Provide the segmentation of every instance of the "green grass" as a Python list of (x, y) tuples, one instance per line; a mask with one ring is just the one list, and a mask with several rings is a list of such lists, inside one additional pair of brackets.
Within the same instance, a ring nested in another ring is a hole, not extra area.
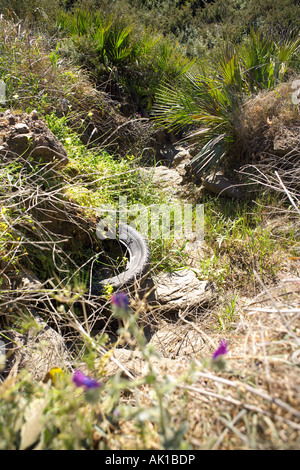
[(233, 325), (235, 322), (237, 313), (236, 310), (237, 306), (238, 294), (232, 294), (228, 300), (224, 302), (224, 304), (220, 312), (217, 316), (220, 330), (225, 332), (226, 331), (230, 330), (234, 331), (235, 327)]
[(204, 204), (205, 224), (205, 244), (207, 248), (207, 257), (201, 261), (199, 266), (201, 277), (211, 279), (224, 288), (238, 288), (246, 291), (253, 282), (253, 271), (256, 270), (266, 284), (274, 281), (281, 268), (281, 263), (289, 256), (293, 256), (296, 243), (296, 233), (291, 230), (286, 237), (277, 235), (272, 224), (272, 217), (270, 225), (265, 223), (269, 219), (267, 207), (270, 207), (271, 200), (269, 196), (262, 199), (260, 195), (256, 201), (242, 201), (208, 197)]
[(58, 118), (54, 113), (46, 117), (46, 121), (49, 128), (58, 138), (64, 146), (68, 154), (69, 162), (68, 166), (64, 169), (63, 174), (67, 182), (66, 192), (74, 201), (83, 206), (96, 208), (104, 204), (111, 204), (115, 207), (121, 194), (130, 194), (130, 199), (133, 200), (138, 197), (139, 187), (135, 169), (131, 164), (130, 159), (126, 157), (118, 159), (106, 151), (98, 148), (94, 149), (87, 149), (85, 145), (81, 142), (79, 135), (69, 127), (67, 117)]

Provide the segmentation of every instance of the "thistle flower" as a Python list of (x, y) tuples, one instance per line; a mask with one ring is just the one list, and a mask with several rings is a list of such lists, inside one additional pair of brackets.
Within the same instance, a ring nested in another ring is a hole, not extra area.
[(101, 387), (101, 384), (95, 380), (85, 375), (85, 374), (78, 370), (76, 370), (73, 375), (72, 380), (74, 384), (78, 387), (83, 387), (87, 390), (88, 390)]
[(211, 365), (213, 369), (220, 371), (225, 369), (226, 367), (226, 362), (224, 359), (224, 355), (228, 354), (227, 344), (225, 340), (222, 340), (218, 348), (213, 354), (211, 360)]
[(127, 313), (129, 306), (129, 298), (128, 296), (125, 292), (121, 291), (112, 295), (111, 299), (111, 303), (117, 307), (117, 308), (124, 309)]
[(222, 356), (228, 353), (227, 344), (225, 340), (222, 340), (220, 343), (219, 347), (214, 353), (212, 357), (213, 360), (217, 359), (220, 356)]

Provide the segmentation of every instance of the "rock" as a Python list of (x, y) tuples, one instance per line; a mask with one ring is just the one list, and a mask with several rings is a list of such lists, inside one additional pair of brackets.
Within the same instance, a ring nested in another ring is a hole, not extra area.
[(49, 370), (54, 367), (58, 367), (64, 370), (71, 370), (71, 356), (67, 349), (63, 337), (38, 316), (34, 315), (36, 327), (30, 327), (27, 333), (22, 334), (14, 330), (9, 330), (5, 332), (5, 346), (8, 359), (6, 364), (5, 373), (9, 373), (13, 368), (17, 370), (25, 369), (30, 373), (34, 380), (40, 381), (44, 379)]
[(152, 182), (157, 188), (163, 191), (166, 191), (168, 195), (172, 196), (180, 193), (183, 189), (183, 180), (182, 176), (178, 173), (176, 169), (169, 168), (165, 166), (157, 166), (159, 167), (141, 168), (140, 173), (142, 178), (146, 178)]
[(14, 127), (15, 131), (19, 134), (25, 134), (29, 132), (29, 127), (27, 126), (28, 125), (22, 122), (17, 123)]
[(173, 359), (174, 360), (181, 357), (188, 359), (190, 356), (194, 358), (203, 353), (207, 342), (205, 336), (200, 333), (196, 323), (194, 323), (195, 327), (194, 329), (189, 323), (185, 324), (179, 324), (179, 322), (174, 323), (166, 322), (165, 323), (161, 322), (159, 328), (155, 331), (150, 340), (149, 344), (165, 358)]
[(300, 147), (300, 126), (296, 126), (290, 129), (283, 127), (277, 132), (274, 138), (273, 144), (273, 148), (276, 154), (280, 156), (285, 155), (294, 151), (299, 151)]
[(206, 281), (200, 281), (197, 277), (194, 271), (187, 269), (178, 271), (170, 273), (162, 273), (155, 277), (153, 277), (153, 281), (155, 288), (153, 294), (154, 298), (150, 300), (159, 305), (161, 310), (165, 312), (185, 311), (200, 308), (213, 300), (215, 295), (215, 288), (212, 282)]
[(0, 154), (4, 155), (5, 154), (7, 153), (9, 149), (7, 144), (5, 142), (1, 145), (0, 146)]
[(17, 133), (17, 135), (14, 135), (10, 137), (8, 141), (9, 149), (13, 152), (19, 155), (24, 155), (28, 150), (30, 146), (30, 139), (34, 138), (32, 133), (28, 133), (22, 134)]
[(189, 178), (189, 173), (188, 169), (192, 158), (190, 151), (183, 147), (177, 146), (174, 148), (176, 149), (176, 153), (173, 158), (171, 166), (172, 168), (176, 168), (177, 172), (185, 179)]
[(42, 288), (44, 286), (43, 285), (40, 281), (33, 273), (29, 272), (20, 272), (18, 278), (19, 276), (20, 287), (25, 289), (28, 290), (35, 291)]
[(185, 261), (186, 265), (190, 268), (197, 269), (201, 260), (206, 256), (206, 251), (205, 247), (204, 240), (199, 239), (193, 234), (186, 242), (184, 247), (181, 252), (185, 255)]
[(66, 154), (54, 149), (54, 148), (47, 145), (41, 145), (36, 147), (30, 152), (30, 156), (35, 159), (41, 159), (43, 162), (47, 163), (51, 162), (55, 162), (55, 161), (59, 163), (59, 165), (63, 165), (67, 163), (68, 161)]
[(164, 143), (166, 144), (161, 144), (157, 146), (156, 153), (156, 160), (162, 162), (165, 166), (170, 167), (176, 168), (181, 165), (187, 164), (191, 160), (191, 156), (189, 152), (186, 148), (175, 143)]
[(15, 116), (14, 116), (11, 114), (7, 116), (7, 118), (9, 125), (14, 125), (15, 123)]
[(21, 271), (17, 274), (10, 274), (11, 277), (5, 276), (9, 282), (4, 284), (4, 288), (18, 291), (20, 296), (20, 305), (27, 311), (31, 313), (32, 325), (24, 334), (14, 329), (6, 329), (4, 338), (6, 354), (7, 358), (5, 366), (4, 373), (7, 374), (13, 369), (17, 371), (23, 368), (27, 370), (35, 380), (43, 380), (48, 371), (54, 367), (60, 367), (62, 370), (71, 368), (71, 356), (66, 346), (65, 341), (62, 335), (56, 331), (43, 319), (36, 312), (37, 305), (41, 305), (41, 301), (43, 285), (35, 275), (29, 270), (25, 271)]
[(68, 161), (67, 153), (60, 141), (56, 137), (48, 128), (45, 122), (38, 119), (37, 113), (34, 109), (29, 115), (24, 113), (19, 115), (12, 115), (8, 109), (5, 113), (0, 114), (0, 154), (12, 157), (18, 155), (24, 158), (31, 158), (46, 163), (50, 163), (54, 162), (59, 165), (65, 165)]
[(4, 119), (5, 120), (6, 120), (9, 125), (14, 125), (16, 121), (16, 119), (14, 115), (12, 114), (10, 109), (7, 109), (2, 115)]
[(30, 113), (29, 117), (33, 120), (37, 120), (38, 118), (38, 114), (36, 110), (34, 110)]
[(207, 190), (221, 196), (225, 196), (238, 198), (242, 196), (242, 192), (240, 188), (235, 184), (225, 177), (222, 172), (217, 172), (212, 174), (205, 178), (202, 182), (203, 187)]
[(189, 162), (191, 158), (191, 156), (188, 150), (182, 147), (175, 147), (176, 154), (175, 152), (172, 162), (172, 167), (176, 167), (175, 168), (182, 164), (185, 164)]
[[(148, 362), (144, 360), (142, 353), (139, 351), (133, 351), (123, 348), (115, 348), (113, 354), (105, 367), (106, 379), (114, 375), (118, 372), (121, 372), (123, 377), (143, 377), (149, 373), (149, 365), (151, 365), (151, 369), (157, 373), (163, 375), (172, 370), (173, 376), (182, 374), (188, 367), (189, 363), (183, 357), (176, 360), (156, 355), (151, 357), (148, 365)], [(83, 364), (79, 366), (83, 372), (87, 365)], [(98, 368), (102, 366), (100, 359)], [(96, 368), (99, 362), (96, 359)], [(88, 369), (85, 373), (89, 373)]]

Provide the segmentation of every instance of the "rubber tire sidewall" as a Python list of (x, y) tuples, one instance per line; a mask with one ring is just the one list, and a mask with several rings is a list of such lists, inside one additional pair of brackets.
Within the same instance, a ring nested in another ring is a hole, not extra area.
[(101, 291), (108, 285), (113, 286), (114, 290), (122, 289), (142, 280), (149, 270), (151, 262), (151, 256), (148, 243), (144, 237), (133, 227), (129, 225), (123, 224), (119, 228), (119, 243), (128, 251), (128, 262), (124, 271), (113, 277), (105, 279), (97, 283), (93, 284), (93, 291)]

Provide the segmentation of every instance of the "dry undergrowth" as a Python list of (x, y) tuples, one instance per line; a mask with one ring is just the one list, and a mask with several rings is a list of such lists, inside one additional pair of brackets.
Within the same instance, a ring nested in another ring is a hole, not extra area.
[[(230, 321), (220, 323), (221, 312), (224, 307), (224, 295), (219, 295), (215, 303), (206, 309), (180, 312), (174, 318), (163, 316), (159, 309), (150, 307), (146, 299), (132, 301), (133, 310), (148, 336), (148, 341), (161, 356), (145, 358), (142, 345), (125, 330), (118, 340), (118, 347), (112, 347), (112, 343), (97, 346), (92, 329), (98, 329), (99, 333), (113, 332), (116, 328), (108, 303), (96, 297), (85, 294), (75, 276), (93, 262), (93, 256), (73, 261), (70, 256), (78, 251), (76, 246), (68, 245), (76, 226), (88, 243), (93, 241), (79, 206), (67, 200), (55, 167), (51, 166), (51, 179), (45, 180), (38, 166), (26, 175), (24, 171), (25, 163), (21, 158), (14, 162), (10, 178), (6, 174), (8, 165), (2, 164), (2, 191), (0, 203), (3, 208), (1, 224), (1, 256), (10, 262), (1, 264), (0, 308), (4, 334), (9, 335), (8, 326), (16, 316), (24, 317), (24, 310), (39, 315), (46, 321), (48, 334), (53, 328), (74, 346), (65, 363), (59, 340), (52, 356), (43, 341), (49, 341), (47, 334), (39, 344), (22, 343), (16, 335), (13, 339), (19, 358), (3, 376), (0, 392), (7, 397), (7, 388), (17, 388), (19, 374), (26, 358), (35, 385), (42, 382), (46, 370), (58, 364), (54, 362), (60, 357), (60, 366), (70, 373), (75, 366), (84, 367), (85, 351), (84, 337), (92, 344), (95, 340), (96, 366), (92, 371), (97, 373), (97, 360), (101, 364), (105, 361), (105, 372), (101, 380), (108, 384), (103, 401), (99, 402), (96, 409), (106, 425), (104, 435), (94, 432), (91, 447), (115, 449), (160, 449), (169, 448), (214, 449), (298, 449), (300, 442), (300, 381), (299, 377), (300, 351), (299, 317), (300, 313), (300, 270), (298, 257), (293, 260), (293, 271), (283, 270), (280, 283), (274, 287), (266, 286), (255, 272), (256, 297), (245, 297), (245, 286)], [(283, 181), (279, 172), (276, 179), (261, 175), (260, 182), (273, 187), (289, 200), (296, 226), (299, 219), (299, 194), (297, 181), (292, 178)], [(38, 285), (20, 285), (20, 268), (25, 264), (26, 253), (30, 253), (37, 269), (44, 273), (45, 282)], [(121, 387), (118, 407), (132, 410), (112, 425), (106, 416), (108, 402), (114, 386)], [(227, 343), (226, 367), (220, 371), (211, 362), (211, 357), (223, 338)], [(64, 224), (61, 231), (56, 224), (43, 224), (42, 220), (49, 219), (49, 214), (59, 215)], [(92, 416), (90, 404), (83, 403), (81, 409), (84, 416)], [(118, 385), (118, 373), (127, 379), (126, 385)], [(47, 352), (44, 363), (38, 360), (44, 348)], [(235, 293), (227, 291), (225, 300), (230, 302)], [(52, 276), (52, 268), (58, 267), (59, 277)], [(65, 426), (64, 418), (60, 416), (58, 428)], [(43, 332), (39, 329), (35, 338), (41, 338)], [(72, 282), (70, 287), (70, 262), (72, 270)], [(66, 419), (72, 421), (72, 409)], [(54, 262), (47, 267), (45, 260)], [(287, 181), (291, 190), (285, 189)]]
[(232, 166), (234, 170), (244, 164), (250, 163), (259, 164), (263, 163), (272, 155), (274, 158), (274, 150), (280, 156), (281, 146), (283, 150), (282, 155), (287, 154), (287, 149), (299, 149), (299, 142), (298, 131), (300, 122), (299, 105), (295, 105), (292, 100), (292, 96), (295, 91), (293, 85), (297, 77), (293, 77), (287, 82), (281, 84), (273, 90), (262, 91), (253, 98), (245, 102), (243, 107), (233, 119), (235, 130), (235, 142), (231, 150), (231, 154), (233, 158), (228, 160), (228, 166)]
[[(119, 341), (118, 347), (111, 350), (109, 345), (97, 348), (98, 360), (102, 361), (108, 351), (105, 382), (119, 372), (134, 385), (127, 385), (120, 394), (119, 407), (151, 409), (156, 401), (157, 387), (167, 388), (163, 400), (168, 416), (164, 439), (168, 429), (172, 430), (173, 445), (181, 446), (183, 441), (191, 449), (298, 449), (300, 442), (300, 381), (299, 377), (300, 351), (299, 317), (300, 313), (300, 265), (291, 278), (286, 271), (277, 287), (267, 288), (256, 273), (256, 288), (259, 293), (255, 298), (241, 298), (236, 304), (234, 317), (220, 329), (218, 314), (224, 306), (224, 298), (220, 295), (215, 303), (206, 310), (197, 310), (182, 312), (172, 318), (163, 316), (158, 310), (149, 306), (146, 299), (132, 301), (133, 310), (139, 318), (138, 322), (149, 334), (149, 342), (160, 355), (160, 359), (152, 357), (148, 363), (136, 341), (125, 332)], [(109, 331), (113, 326), (111, 314), (99, 299), (89, 296), (81, 304), (81, 316), (75, 316), (73, 307), (76, 303), (76, 288), (73, 292), (65, 289), (64, 282), (48, 285), (1, 288), (1, 309), (9, 323), (9, 312), (22, 315), (24, 306), (31, 306), (38, 315), (48, 316), (47, 324), (64, 335), (69, 342), (80, 343), (83, 334), (89, 334), (101, 319), (99, 332)], [(166, 445), (161, 436), (161, 423), (149, 415), (149, 419), (141, 423), (130, 415), (128, 419), (121, 417), (117, 425), (110, 427), (105, 439), (96, 433), (93, 444), (94, 448), (125, 449), (162, 449)], [(42, 365), (38, 359), (44, 341), (50, 340), (46, 336), (36, 349), (27, 342), (26, 351), (29, 355), (27, 366), (35, 380), (41, 381), (47, 369), (56, 365), (53, 361), (59, 356), (65, 369), (70, 371), (84, 359), (84, 348), (75, 350), (64, 363), (59, 340), (53, 359), (49, 353)], [(227, 341), (229, 353), (226, 357), (226, 369), (216, 371), (210, 360), (222, 338)], [(56, 192), (40, 192), (34, 206), (45, 210), (43, 202), (51, 203), (60, 192), (59, 186)], [(54, 237), (34, 216), (34, 210), (28, 210), (45, 242), (56, 245)], [(10, 194), (11, 199), (22, 204), (28, 193), (21, 185), (17, 193), (15, 189)], [(135, 383), (149, 373), (149, 363), (155, 372), (155, 383)], [(15, 364), (7, 380), (16, 380), (23, 361)], [(61, 210), (66, 209), (70, 217), (72, 212), (68, 202), (60, 198)], [(29, 248), (28, 239), (23, 238), (23, 244), (16, 246), (15, 253), (22, 253), (22, 247)], [(61, 257), (68, 257), (62, 245), (57, 253)], [(11, 229), (21, 228), (12, 220)], [(227, 292), (226, 297), (229, 301), (233, 293)], [(23, 344), (20, 349), (24, 364)], [(77, 218), (76, 225), (84, 222)], [(58, 308), (63, 303), (66, 309)], [(176, 435), (181, 436), (177, 443)], [(22, 221), (20, 212), (18, 222)]]
[[(159, 377), (171, 376), (176, 384), (166, 402), (172, 416), (174, 429), (182, 430), (183, 422), (187, 424), (185, 439), (193, 449), (216, 449), (220, 450), (253, 449), (267, 450), (274, 449), (298, 449), (300, 442), (300, 378), (299, 374), (300, 358), (300, 257), (293, 257), (278, 274), (279, 281), (270, 287), (264, 284), (258, 274), (254, 272), (256, 296), (247, 295), (244, 289), (235, 306), (234, 317), (220, 328), (219, 315), (224, 305), (224, 300), (230, 300), (236, 292), (227, 292), (225, 297), (220, 295), (215, 304), (205, 311), (182, 312), (173, 320), (160, 317), (158, 312), (154, 312), (159, 326), (150, 341), (161, 354), (162, 360), (155, 364)], [(137, 438), (134, 422), (122, 421), (120, 429), (111, 436), (111, 444), (117, 448), (135, 449), (146, 445)], [(295, 224), (299, 215), (297, 192), (288, 190), (277, 173), (276, 186), (273, 179), (270, 185), (291, 201), (290, 213), (294, 213)], [(226, 339), (229, 351), (226, 360), (226, 367), (222, 370), (216, 370), (210, 359), (222, 339)], [(149, 422), (146, 447), (161, 449), (161, 444), (153, 423)], [(137, 366), (137, 358), (128, 357), (122, 364), (133, 372), (140, 374), (144, 371), (143, 366)], [(145, 406), (151, 406), (152, 387), (143, 385), (140, 397)], [(124, 402), (134, 404), (135, 395), (123, 396)]]
[[(161, 336), (155, 338), (154, 344), (164, 358), (154, 365), (160, 376), (172, 376), (175, 384), (174, 389), (167, 400), (174, 426), (180, 428), (184, 422), (188, 422), (188, 429), (184, 437), (193, 449), (220, 449), (224, 450), (243, 449), (298, 449), (300, 442), (300, 389), (299, 368), (300, 362), (299, 351), (300, 277), (292, 279), (283, 278), (280, 286), (272, 289), (262, 288), (262, 293), (252, 300), (244, 299), (239, 308), (234, 330), (221, 333), (211, 321), (211, 315), (204, 315), (196, 321), (187, 320), (183, 315), (173, 324), (165, 321)], [(112, 434), (110, 444), (116, 449), (128, 449), (145, 448), (145, 441), (141, 442), (134, 430), (135, 424), (129, 421), (122, 421), (118, 431)], [(211, 367), (209, 359), (222, 338), (226, 338), (229, 350), (224, 371), (217, 371)], [(149, 421), (147, 431), (146, 448), (161, 449), (156, 427)], [(139, 358), (130, 356), (123, 359), (123, 366), (135, 374), (142, 374), (146, 370), (141, 366), (137, 366)], [(152, 386), (143, 385), (139, 390), (139, 399), (146, 407), (151, 406)], [(136, 396), (130, 393), (122, 398), (124, 403), (134, 405)], [(194, 372), (190, 373), (190, 362), (194, 362)]]
[[(171, 428), (175, 431), (185, 428), (184, 439), (190, 449), (220, 449), (224, 450), (243, 449), (298, 449), (300, 442), (300, 381), (299, 377), (300, 351), (299, 319), (300, 309), (300, 277), (292, 279), (283, 277), (281, 285), (268, 290), (262, 286), (261, 294), (252, 300), (242, 299), (236, 313), (236, 320), (231, 329), (221, 332), (213, 318), (213, 312), (205, 311), (194, 316), (181, 314), (177, 320), (158, 318), (158, 329), (149, 340), (160, 354), (160, 358), (154, 357), (149, 361), (156, 375), (156, 384), (135, 383), (149, 373), (149, 366), (136, 342), (125, 334), (120, 346), (127, 344), (126, 349), (115, 349), (106, 366), (107, 380), (120, 372), (129, 381), (120, 394), (119, 407), (152, 409), (155, 402), (155, 387), (167, 386), (164, 401)], [(150, 418), (143, 423), (143, 433), (135, 419), (121, 417), (117, 426), (110, 427), (108, 435), (104, 440), (107, 449), (162, 449), (162, 438), (159, 432), (159, 424)], [(221, 339), (226, 339), (228, 347), (225, 370), (216, 370), (211, 364), (210, 359)], [(145, 301), (140, 306), (140, 317), (144, 323), (151, 320), (151, 313), (145, 313)], [(103, 438), (96, 433), (94, 437), (94, 448), (103, 445)], [(105, 354), (106, 348), (99, 349), (99, 358)], [(78, 364), (78, 357), (73, 360)]]

